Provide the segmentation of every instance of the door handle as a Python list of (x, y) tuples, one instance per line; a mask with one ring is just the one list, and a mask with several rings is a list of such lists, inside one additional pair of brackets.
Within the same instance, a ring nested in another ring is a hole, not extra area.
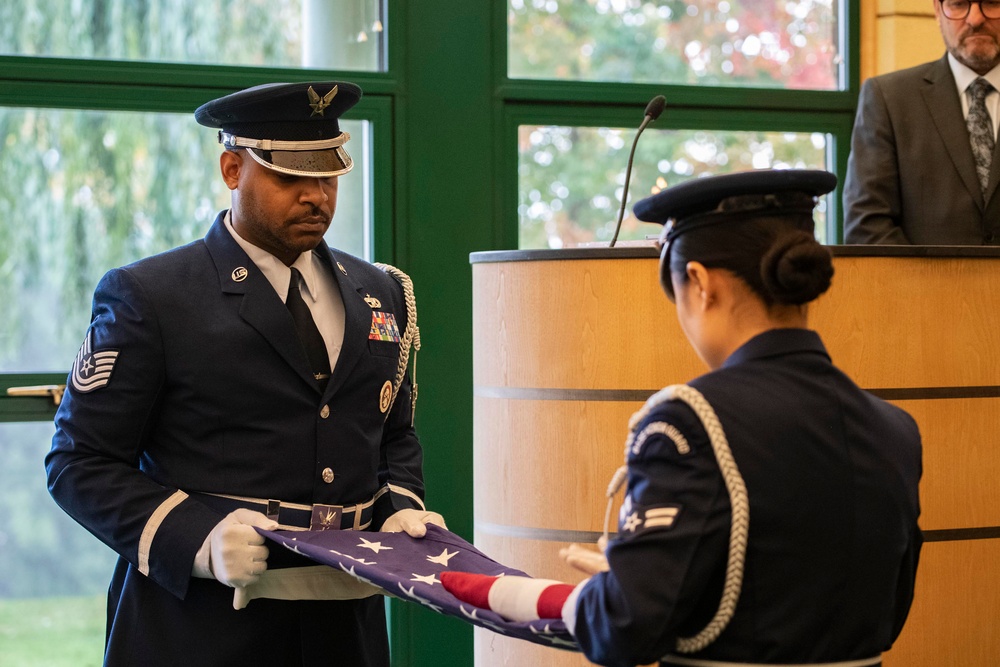
[(31, 396), (49, 396), (55, 405), (59, 406), (67, 385), (37, 385), (35, 386), (11, 387), (7, 389), (7, 396), (20, 396), (24, 397)]

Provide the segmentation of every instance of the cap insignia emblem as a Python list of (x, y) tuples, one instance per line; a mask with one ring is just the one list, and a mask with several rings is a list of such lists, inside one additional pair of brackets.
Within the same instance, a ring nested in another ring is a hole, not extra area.
[(310, 85), (307, 92), (310, 102), (309, 106), (313, 109), (310, 117), (317, 115), (324, 116), (325, 109), (329, 106), (338, 92), (338, 86), (335, 85), (327, 94), (321, 97)]

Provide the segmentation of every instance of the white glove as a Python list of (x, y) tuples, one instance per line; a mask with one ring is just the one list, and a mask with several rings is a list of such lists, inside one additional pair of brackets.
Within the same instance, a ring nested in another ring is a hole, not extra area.
[(255, 531), (254, 527), (270, 530), (278, 529), (278, 523), (259, 512), (241, 508), (229, 514), (213, 528), (207, 539), (210, 544), (210, 572), (220, 582), (231, 587), (247, 586), (255, 582), (267, 568), (268, 548), (264, 546), (265, 538)]
[(380, 528), (380, 532), (406, 532), (410, 537), (421, 538), (427, 534), (425, 524), (433, 524), (448, 529), (441, 514), (422, 510), (404, 509), (398, 511), (389, 517)]
[(609, 565), (607, 560), (603, 553), (582, 547), (576, 544), (570, 544), (569, 547), (560, 549), (559, 556), (569, 565), (589, 575), (592, 575), (609, 570)]

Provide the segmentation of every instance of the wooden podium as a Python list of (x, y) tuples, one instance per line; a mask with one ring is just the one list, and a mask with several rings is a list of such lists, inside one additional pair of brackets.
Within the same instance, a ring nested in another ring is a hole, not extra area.
[[(651, 247), (552, 251), (485, 252), (472, 254), (474, 339), (474, 507), (476, 546), (495, 559), (536, 576), (578, 582), (583, 576), (560, 562), (557, 549), (571, 542), (594, 543), (603, 527), (607, 483), (622, 461), (628, 419), (655, 390), (707, 372), (680, 331), (673, 308), (659, 288), (657, 252)], [(810, 326), (820, 333), (835, 363), (864, 388), (906, 409), (920, 425), (924, 446), (920, 525), (925, 535), (913, 608), (901, 636), (885, 658), (886, 667), (988, 666), (1000, 664), (1000, 418), (1000, 248), (899, 247), (834, 247), (836, 273), (832, 289), (810, 308)], [(475, 629), (475, 651), (477, 667), (508, 665), (573, 666), (589, 664), (580, 654), (551, 649)], [(617, 506), (613, 508), (611, 531), (616, 529)]]

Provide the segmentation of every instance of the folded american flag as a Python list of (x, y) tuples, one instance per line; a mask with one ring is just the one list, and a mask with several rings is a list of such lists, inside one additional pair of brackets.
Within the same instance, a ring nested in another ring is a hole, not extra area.
[(501, 634), (540, 644), (568, 650), (580, 650), (561, 619), (544, 619), (526, 622), (515, 622), (506, 620), (492, 611), (463, 603), (441, 586), (440, 573), (447, 571), (477, 573), (492, 576), (528, 576), (523, 572), (497, 563), (457, 535), (436, 525), (428, 524), (426, 537), (417, 539), (402, 533), (380, 533), (332, 530), (326, 531), (258, 531), (269, 539), (313, 561), (336, 568), (361, 581), (382, 589), (389, 595), (420, 604), (438, 613), (455, 617)]

